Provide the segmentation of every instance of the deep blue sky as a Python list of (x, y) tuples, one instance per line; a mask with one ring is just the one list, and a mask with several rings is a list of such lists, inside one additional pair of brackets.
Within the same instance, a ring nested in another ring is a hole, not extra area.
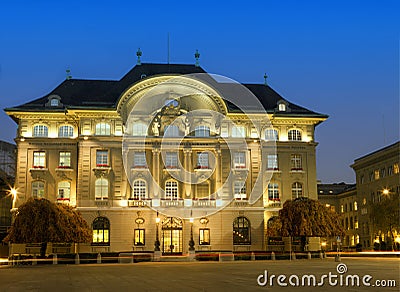
[[(326, 122), (317, 127), (316, 138), (319, 143), (317, 154), (318, 179), (324, 182), (354, 182), (354, 174), (349, 165), (357, 158), (399, 139), (399, 1), (341, 1), (219, 1), (74, 1), (3, 1), (0, 5), (0, 108), (11, 107), (46, 94), (64, 80), (67, 66), (71, 69), (74, 78), (100, 79), (120, 79), (136, 62), (136, 51), (139, 46), (143, 52), (142, 62), (167, 62), (167, 34), (170, 33), (170, 63), (194, 63), (194, 49), (199, 49), (201, 66), (209, 72), (226, 76), (245, 83), (262, 83), (264, 72), (268, 74), (269, 85), (290, 101), (330, 116)], [(0, 139), (10, 141), (15, 137), (16, 125), (1, 111), (0, 116)]]

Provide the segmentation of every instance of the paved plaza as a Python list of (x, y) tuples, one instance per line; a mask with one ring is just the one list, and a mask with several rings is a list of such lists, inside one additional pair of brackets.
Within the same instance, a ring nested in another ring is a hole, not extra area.
[[(16, 267), (0, 266), (0, 291), (128, 291), (269, 291), (395, 291), (399, 291), (399, 266), (400, 262), (398, 258), (342, 258), (341, 267), (348, 270), (339, 272), (338, 263), (331, 259), (323, 259), (284, 261), (247, 261), (225, 262), (168, 262), (158, 263), (152, 262), (128, 264), (72, 265), (52, 265)], [(322, 275), (332, 275), (331, 282), (338, 281), (335, 286), (330, 285), (328, 276), (324, 277), (323, 286), (309, 287), (306, 276), (303, 287), (295, 287), (288, 282), (291, 275), (291, 282), (296, 284), (296, 274), (301, 285), (303, 275), (315, 275), (317, 283), (321, 281)], [(349, 285), (345, 287), (345, 275), (358, 275), (361, 282), (364, 275), (371, 275), (373, 279), (366, 281), (372, 286), (366, 287), (362, 282), (359, 287)], [(396, 280), (396, 287), (375, 287), (376, 280)], [(261, 284), (265, 281), (266, 270), (269, 281), (265, 286), (260, 286), (257, 282), (258, 277)], [(285, 275), (280, 277), (281, 283), (286, 283), (287, 287), (281, 287), (276, 283), (279, 275)], [(343, 285), (340, 285), (340, 272), (343, 276)], [(273, 286), (270, 286), (271, 277)]]

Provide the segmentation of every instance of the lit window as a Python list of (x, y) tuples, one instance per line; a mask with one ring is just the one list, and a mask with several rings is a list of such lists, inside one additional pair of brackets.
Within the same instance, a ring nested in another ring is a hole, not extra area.
[(393, 173), (395, 174), (399, 174), (399, 164), (397, 163), (396, 162), (393, 166)]
[(301, 171), (302, 169), (302, 156), (299, 154), (291, 154), (291, 170), (294, 171)]
[(46, 164), (46, 153), (43, 151), (36, 151), (34, 152), (33, 153), (33, 168), (45, 168)]
[(278, 141), (278, 131), (275, 129), (270, 128), (265, 130), (265, 140), (270, 141)]
[(101, 123), (97, 123), (95, 127), (95, 135), (99, 135), (108, 136), (111, 134), (111, 129), (110, 124), (102, 122)]
[(58, 136), (61, 137), (73, 137), (74, 132), (74, 128), (73, 127), (68, 125), (64, 125), (59, 127), (59, 131)]
[(358, 229), (359, 227), (358, 219), (356, 215), (354, 218), (354, 229)]
[(33, 137), (48, 137), (48, 127), (44, 125), (35, 125), (33, 129)]
[(132, 198), (135, 200), (141, 200), (146, 198), (147, 189), (146, 185), (146, 181), (142, 180), (143, 179), (138, 179), (133, 182), (132, 194)]
[(199, 231), (199, 245), (210, 245), (210, 229), (208, 228), (200, 228)]
[(303, 187), (301, 183), (299, 182), (294, 182), (292, 185), (292, 197), (293, 199), (298, 198), (303, 196)]
[(164, 130), (164, 136), (167, 137), (178, 137), (179, 135), (179, 130), (178, 126), (174, 125), (168, 125), (170, 126), (166, 126)]
[(344, 213), (344, 205), (341, 205), (341, 213)]
[(98, 200), (103, 200), (108, 199), (109, 187), (109, 183), (107, 179), (103, 178), (100, 178), (95, 181), (95, 199)]
[(286, 111), (286, 104), (284, 103), (279, 103), (278, 108), (279, 111)]
[(247, 245), (251, 244), (250, 237), (251, 234), (250, 229), (250, 222), (247, 218), (243, 217), (238, 217), (234, 220), (233, 225), (233, 244), (236, 245)]
[(234, 137), (238, 138), (242, 138), (246, 137), (246, 130), (244, 126), (234, 126), (233, 128), (232, 126), (231, 136)]
[(64, 181), (58, 183), (58, 193), (57, 200), (69, 200), (70, 198), (71, 185), (70, 182)]
[(59, 153), (59, 168), (70, 168), (71, 166), (71, 152), (69, 152), (63, 151)]
[(234, 155), (234, 160), (233, 167), (238, 169), (239, 168), (246, 168), (246, 157), (245, 152), (235, 152)]
[(204, 125), (200, 125), (195, 127), (195, 136), (198, 137), (209, 137), (210, 135), (210, 128)]
[(108, 151), (106, 150), (97, 150), (96, 153), (96, 167), (107, 167), (109, 166), (108, 161)]
[(134, 245), (137, 246), (144, 246), (145, 244), (145, 229), (134, 229)]
[(358, 209), (358, 205), (356, 201), (354, 203), (354, 211), (357, 211)]
[(276, 154), (268, 154), (267, 157), (267, 170), (278, 170), (278, 155)]
[(208, 169), (209, 167), (209, 156), (208, 152), (199, 152), (197, 156), (197, 169)]
[(35, 181), (33, 182), (32, 183), (32, 196), (35, 198), (43, 198), (44, 196), (44, 189), (45, 185), (43, 181)]
[(166, 152), (165, 161), (165, 167), (170, 169), (174, 169), (178, 168), (178, 156), (176, 152)]
[(276, 183), (272, 183), (268, 184), (268, 199), (271, 201), (280, 201), (279, 188), (278, 184)]
[(109, 245), (110, 243), (110, 222), (107, 218), (103, 217), (98, 217), (92, 222), (93, 238), (92, 245)]
[(139, 152), (134, 152), (134, 167), (137, 168), (147, 168), (146, 158), (144, 150)]
[(379, 170), (375, 170), (374, 173), (374, 179), (377, 180), (381, 177), (380, 176)]
[(234, 198), (237, 199), (247, 199), (246, 190), (246, 186), (245, 181), (235, 181), (234, 184)]
[(173, 180), (170, 180), (165, 183), (165, 198), (167, 199), (171, 199), (171, 200), (179, 198), (178, 197), (178, 186), (177, 182)]
[(166, 99), (164, 103), (165, 105), (166, 106), (170, 106), (177, 107), (179, 103), (177, 100), (173, 99), (167, 99), (167, 101)]
[(301, 131), (294, 129), (288, 131), (288, 140), (291, 141), (301, 141), (302, 139)]

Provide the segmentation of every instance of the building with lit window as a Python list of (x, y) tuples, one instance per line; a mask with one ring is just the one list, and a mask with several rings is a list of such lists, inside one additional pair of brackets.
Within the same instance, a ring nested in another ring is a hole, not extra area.
[[(140, 112), (132, 113), (132, 109), (159, 84), (186, 74), (206, 74), (199, 65), (139, 63), (118, 81), (73, 79), (69, 77), (48, 94), (18, 106), (6, 109), (6, 113), (18, 124), (17, 147), (17, 173), (15, 186), (18, 190), (17, 206), (31, 197), (43, 197), (55, 202), (72, 205), (80, 211), (93, 230), (93, 243), (80, 248), (90, 251), (153, 251), (158, 238), (162, 254), (186, 254), (190, 248), (189, 241), (193, 238), (195, 251), (220, 250), (245, 251), (267, 250), (268, 241), (266, 230), (268, 220), (278, 212), (285, 200), (304, 196), (317, 199), (315, 127), (328, 117), (289, 102), (266, 84), (243, 84), (263, 105), (263, 112), (252, 112), (256, 123), (251, 123), (248, 116), (229, 102), (209, 83), (199, 79), (185, 79), (185, 86), (201, 90), (206, 94), (175, 96), (172, 89), (154, 93), (162, 96), (162, 102), (154, 112), (148, 124)], [(224, 118), (206, 114), (195, 120), (188, 118), (179, 123), (171, 123), (181, 116), (196, 109), (211, 110)], [(203, 217), (199, 211), (194, 219), (169, 215), (168, 209), (208, 210)], [(226, 138), (243, 139), (247, 148), (226, 148)], [(182, 167), (190, 173), (191, 182), (176, 179), (182, 172)], [(257, 182), (259, 199), (250, 204), (249, 197)], [(162, 140), (177, 145), (166, 150), (159, 148)], [(216, 212), (226, 198), (232, 198), (222, 211)], [(268, 154), (269, 141), (276, 143), (276, 150)], [(310, 249), (319, 249), (318, 239), (310, 244)], [(122, 151), (125, 141), (129, 140), (128, 152)], [(262, 179), (268, 174), (272, 176), (271, 180)], [(266, 115), (271, 123), (263, 122)]]
[[(350, 166), (354, 169), (356, 175), (357, 193), (358, 212), (360, 236), (360, 242), (364, 248), (373, 248), (375, 243), (379, 245), (384, 242), (386, 246), (392, 246), (392, 234), (381, 233), (376, 227), (372, 221), (370, 215), (375, 203), (380, 202), (383, 197), (399, 197), (400, 191), (400, 173), (399, 169), (400, 151), (400, 142), (395, 143), (354, 160), (356, 161)], [(393, 227), (393, 235), (397, 244), (400, 244), (400, 232), (399, 228), (400, 212), (400, 206), (398, 202), (396, 226)]]

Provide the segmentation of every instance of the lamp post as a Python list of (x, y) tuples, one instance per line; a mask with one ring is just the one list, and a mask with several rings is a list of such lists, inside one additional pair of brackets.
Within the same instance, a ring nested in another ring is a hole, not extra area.
[(154, 245), (154, 251), (160, 251), (160, 247), (159, 234), (159, 224), (160, 220), (158, 212), (157, 211), (156, 224), (156, 239)]
[(194, 246), (195, 244), (193, 238), (193, 225), (194, 219), (192, 218), (190, 218), (191, 230), (190, 238), (189, 243), (189, 251), (193, 251), (195, 250)]

